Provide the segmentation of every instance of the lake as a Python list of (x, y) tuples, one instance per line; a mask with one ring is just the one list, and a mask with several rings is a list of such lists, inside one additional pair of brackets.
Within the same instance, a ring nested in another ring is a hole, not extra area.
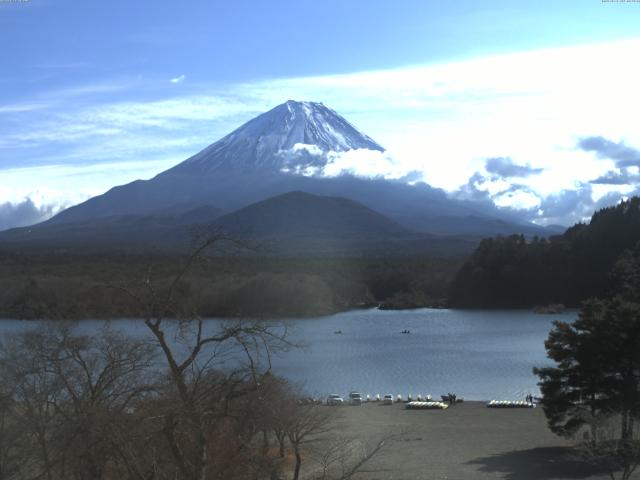
[[(399, 311), (368, 310), (347, 312), (327, 317), (296, 321), (294, 337), (307, 343), (308, 347), (301, 351), (293, 351), (274, 361), (276, 371), (291, 379), (304, 383), (305, 389), (313, 394), (341, 393), (357, 390), (364, 394), (431, 394), (435, 396), (452, 392), (467, 399), (484, 400), (495, 398), (521, 398), (528, 393), (538, 395), (537, 380), (531, 368), (550, 364), (543, 346), (555, 318), (570, 321), (576, 318), (575, 311), (559, 315), (541, 315), (522, 310), (510, 311), (488, 311), (419, 309)], [(411, 334), (401, 334), (401, 330), (409, 330)]]
[[(371, 309), (345, 312), (324, 317), (287, 320), (293, 339), (307, 346), (278, 355), (273, 361), (274, 371), (301, 385), (308, 394), (320, 397), (332, 392), (345, 395), (353, 389), (365, 394), (418, 395), (430, 394), (434, 397), (451, 392), (470, 400), (519, 399), (528, 393), (538, 395), (537, 378), (532, 373), (532, 367), (549, 365), (543, 345), (555, 318), (570, 321), (576, 318), (576, 312), (553, 315), (541, 315), (522, 310), (456, 310), (424, 309), (397, 311)], [(111, 324), (137, 335), (147, 332), (141, 322), (134, 320), (117, 320)], [(13, 320), (0, 320), (0, 333), (5, 334), (27, 328), (35, 323)], [(88, 320), (83, 323), (83, 330), (97, 329), (105, 322)], [(409, 330), (411, 334), (401, 334), (401, 330)]]

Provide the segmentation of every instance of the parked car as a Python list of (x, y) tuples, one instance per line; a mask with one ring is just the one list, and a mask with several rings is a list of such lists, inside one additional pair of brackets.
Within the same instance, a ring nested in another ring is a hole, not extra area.
[(333, 406), (338, 405), (342, 405), (344, 402), (344, 400), (340, 395), (336, 394), (332, 394), (327, 397), (327, 405)]
[(353, 405), (360, 406), (362, 403), (362, 397), (360, 393), (356, 392), (351, 392), (349, 395), (350, 404)]
[(390, 394), (386, 394), (385, 396), (384, 394), (383, 403), (385, 405), (392, 405), (394, 402), (393, 397), (394, 396)]

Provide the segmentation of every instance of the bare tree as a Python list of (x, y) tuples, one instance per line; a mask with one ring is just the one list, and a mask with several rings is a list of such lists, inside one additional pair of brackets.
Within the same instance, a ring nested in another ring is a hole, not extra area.
[[(265, 322), (241, 320), (207, 323), (186, 303), (180, 292), (184, 278), (210, 248), (241, 244), (236, 239), (217, 233), (199, 242), (167, 287), (157, 287), (149, 274), (142, 284), (116, 287), (135, 301), (146, 326), (156, 340), (168, 369), (168, 375), (177, 402), (165, 411), (162, 432), (181, 477), (186, 480), (205, 480), (210, 477), (209, 467), (216, 460), (210, 457), (214, 451), (211, 434), (220, 418), (230, 417), (232, 413), (228, 407), (231, 399), (246, 395), (251, 391), (260, 389), (262, 375), (270, 370), (270, 355), (275, 350), (289, 346), (286, 329), (277, 327)], [(229, 373), (220, 374), (225, 368)], [(221, 409), (219, 399), (225, 407)]]
[(388, 442), (401, 435), (398, 433), (391, 433), (370, 444), (364, 443), (361, 439), (353, 437), (332, 437), (331, 440), (319, 453), (317, 462), (320, 466), (320, 473), (314, 477), (314, 480), (347, 480), (360, 473), (371, 473), (375, 472), (379, 473), (381, 469), (367, 470), (365, 468), (372, 459), (382, 453)]
[(265, 384), (263, 390), (264, 405), (263, 414), (264, 423), (262, 427), (273, 433), (277, 443), (278, 455), (281, 459), (285, 457), (285, 445), (287, 441), (287, 430), (291, 414), (296, 410), (296, 398), (289, 384), (285, 380), (275, 377), (270, 377)]
[(293, 480), (298, 480), (302, 463), (302, 449), (306, 446), (323, 440), (323, 435), (331, 431), (331, 424), (334, 419), (333, 411), (323, 407), (315, 405), (305, 405), (297, 404), (294, 409), (290, 413), (285, 429), (287, 437), (292, 447), (295, 458), (295, 463), (293, 475)]
[[(16, 421), (15, 417), (16, 405), (10, 391), (0, 391), (0, 479), (7, 479), (16, 478), (23, 465), (21, 455), (21, 451), (26, 441), (26, 436), (23, 430)], [(2, 390), (9, 386), (0, 381)]]
[(303, 459), (306, 452), (312, 460), (308, 477), (317, 480), (347, 480), (360, 473), (370, 472), (379, 472), (379, 470), (366, 470), (365, 468), (373, 458), (379, 455), (390, 441), (404, 434), (404, 432), (390, 433), (371, 443), (367, 443), (356, 437), (345, 436), (341, 434), (338, 422), (340, 418), (339, 410), (320, 405), (299, 402), (284, 404), (283, 414), (288, 418), (285, 424), (285, 431), (293, 452), (295, 460), (291, 479), (296, 480), (300, 478)]
[(154, 349), (148, 342), (132, 340), (121, 334), (105, 329), (102, 334), (92, 338), (74, 333), (71, 325), (52, 322), (43, 328), (21, 334), (2, 345), (0, 364), (0, 377), (3, 388), (11, 387), (5, 397), (15, 406), (11, 411), (11, 422), (21, 429), (25, 436), (21, 459), (20, 474), (15, 478), (45, 478), (100, 479), (123, 462), (118, 458), (114, 446), (122, 443), (121, 429), (130, 427), (130, 408), (154, 390), (154, 385), (147, 382)]

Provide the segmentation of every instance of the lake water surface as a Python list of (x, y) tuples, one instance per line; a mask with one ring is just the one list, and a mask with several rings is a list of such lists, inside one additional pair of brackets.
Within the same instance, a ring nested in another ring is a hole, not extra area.
[[(310, 395), (323, 396), (329, 393), (347, 394), (350, 390), (357, 390), (364, 394), (430, 394), (435, 397), (450, 391), (467, 399), (481, 400), (522, 398), (527, 393), (538, 394), (537, 379), (532, 373), (532, 368), (549, 364), (543, 345), (555, 318), (570, 321), (576, 318), (575, 311), (559, 315), (540, 315), (527, 311), (491, 311), (423, 309), (399, 311), (385, 311), (372, 309), (346, 312), (330, 316), (286, 321), (291, 329), (293, 338), (307, 346), (280, 355), (273, 360), (274, 371), (300, 384)], [(134, 335), (146, 334), (145, 326), (138, 320), (119, 320), (111, 323)], [(0, 334), (5, 335), (34, 325), (34, 323), (0, 319)], [(83, 330), (98, 329), (105, 322), (88, 320), (83, 323)], [(409, 330), (411, 334), (401, 334), (401, 330)]]
[[(348, 312), (326, 317), (296, 321), (294, 336), (308, 344), (307, 349), (290, 352), (275, 361), (275, 370), (287, 377), (303, 383), (308, 391), (314, 394), (343, 393), (356, 389), (364, 394), (431, 394), (437, 396), (451, 392), (468, 399), (485, 400), (496, 398), (522, 398), (526, 393), (538, 394), (537, 379), (532, 373), (532, 367), (550, 364), (543, 346), (555, 318), (570, 321), (576, 318), (575, 312), (558, 315), (541, 315), (526, 311), (484, 311), (419, 309), (404, 311), (365, 310)], [(412, 333), (406, 334), (399, 333), (406, 329)]]

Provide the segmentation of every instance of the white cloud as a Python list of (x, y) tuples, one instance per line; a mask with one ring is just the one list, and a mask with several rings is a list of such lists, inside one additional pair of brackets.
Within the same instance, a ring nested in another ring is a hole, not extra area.
[(282, 80), (244, 86), (239, 90), (256, 98), (277, 98), (284, 90), (288, 97), (321, 100), (343, 114), (357, 126), (394, 153), (396, 159), (406, 165), (408, 170), (421, 170), (432, 184), (451, 190), (460, 186), (489, 157), (508, 156), (520, 163), (547, 170), (543, 188), (553, 191), (572, 186), (586, 170), (602, 172), (602, 165), (581, 152), (574, 152), (576, 139), (587, 132), (617, 138), (637, 138), (639, 131), (633, 117), (640, 104), (635, 85), (640, 84), (640, 72), (630, 60), (640, 48), (640, 39), (599, 45), (589, 45), (479, 58), (475, 60), (436, 65), (408, 67), (394, 70)]
[(283, 168), (284, 172), (293, 173), (306, 176), (314, 176), (335, 177), (346, 174), (366, 178), (374, 178), (397, 179), (405, 177), (410, 173), (403, 165), (396, 162), (390, 152), (366, 149), (356, 149), (344, 151), (324, 151), (316, 145), (297, 143), (289, 150), (279, 152), (286, 160), (290, 160), (293, 166)]
[(187, 77), (183, 74), (177, 77), (169, 79), (171, 83), (176, 84), (183, 82), (186, 78)]
[(364, 177), (394, 179), (404, 177), (410, 172), (404, 165), (397, 163), (388, 151), (382, 152), (376, 150), (362, 149), (356, 149), (343, 152), (329, 152), (327, 156), (327, 162), (321, 172), (323, 176), (332, 177), (347, 174)]
[[(332, 156), (323, 173), (330, 175), (348, 172), (360, 175), (398, 178), (412, 171), (422, 172), (427, 183), (452, 191), (461, 188), (474, 173), (483, 171), (487, 157), (509, 157), (517, 164), (545, 169), (537, 175), (517, 179), (522, 191), (499, 196), (501, 205), (533, 205), (533, 195), (543, 200), (562, 191), (580, 191), (582, 185), (610, 171), (613, 165), (575, 147), (580, 137), (603, 136), (637, 149), (640, 145), (640, 128), (634, 116), (640, 109), (640, 97), (637, 93), (640, 71), (632, 60), (640, 49), (640, 39), (619, 42), (552, 49), (477, 58), (472, 60), (339, 75), (267, 80), (225, 87), (219, 86), (181, 96), (150, 100), (123, 100), (127, 82), (109, 82), (61, 90), (13, 105), (0, 106), (0, 169), (26, 162), (67, 164), (63, 192), (86, 191), (84, 165), (102, 162), (121, 173), (115, 176), (96, 171), (93, 177), (101, 192), (107, 186), (153, 175), (172, 162), (177, 163), (259, 113), (290, 99), (323, 101), (394, 154), (353, 151)], [(16, 177), (13, 187), (23, 192), (46, 189), (53, 181), (37, 168), (32, 174)], [(122, 100), (89, 104), (60, 100), (108, 93)], [(504, 185), (495, 185), (494, 196), (509, 189)], [(170, 80), (175, 84), (187, 78), (183, 75)], [(301, 146), (311, 156), (318, 153)], [(6, 201), (0, 189), (0, 202)], [(53, 105), (59, 108), (39, 108)]]
[(7, 202), (0, 204), (0, 231), (12, 228), (26, 226), (46, 220), (58, 212), (60, 209), (50, 205), (36, 206), (30, 198), (26, 198), (17, 203)]
[(309, 144), (300, 143), (296, 143), (293, 147), (291, 153), (298, 153), (305, 152), (313, 156), (319, 156), (324, 153), (321, 148), (315, 145)]
[(0, 114), (8, 113), (12, 113), (31, 112), (36, 110), (40, 110), (48, 107), (48, 104), (36, 103), (25, 103), (21, 104), (14, 104), (0, 105)]
[(541, 202), (540, 197), (530, 191), (518, 189), (502, 193), (493, 197), (494, 204), (500, 207), (507, 207), (519, 210), (523, 210), (532, 209), (540, 206)]

